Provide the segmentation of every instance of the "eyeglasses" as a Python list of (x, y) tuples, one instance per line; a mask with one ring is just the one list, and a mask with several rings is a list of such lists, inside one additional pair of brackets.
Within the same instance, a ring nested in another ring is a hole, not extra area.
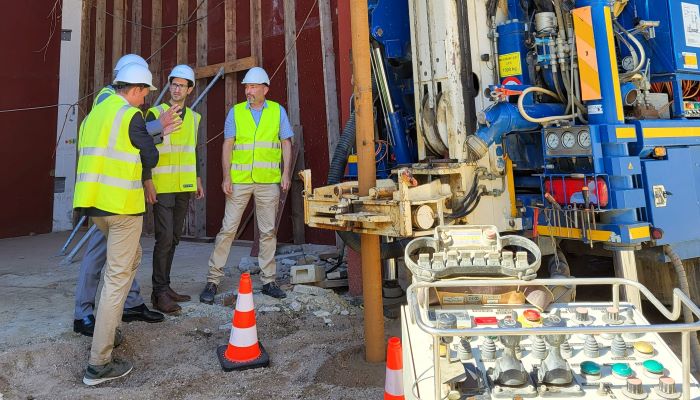
[(171, 88), (176, 89), (186, 89), (190, 86), (188, 84), (184, 84), (172, 83), (170, 84)]

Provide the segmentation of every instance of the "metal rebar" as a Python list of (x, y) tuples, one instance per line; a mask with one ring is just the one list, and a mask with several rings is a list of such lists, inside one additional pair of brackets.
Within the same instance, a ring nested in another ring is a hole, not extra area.
[(82, 216), (78, 222), (77, 222), (62, 248), (61, 249), (59, 255), (63, 256), (64, 255), (65, 255), (68, 247), (73, 240), (81, 226), (82, 226), (87, 218), (87, 216)]

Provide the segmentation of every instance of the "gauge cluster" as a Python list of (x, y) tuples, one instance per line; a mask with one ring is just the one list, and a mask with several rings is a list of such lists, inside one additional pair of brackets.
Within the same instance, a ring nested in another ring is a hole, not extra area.
[(549, 156), (586, 156), (592, 154), (592, 143), (590, 129), (586, 126), (571, 126), (573, 127), (549, 128), (544, 130), (544, 139), (546, 154)]

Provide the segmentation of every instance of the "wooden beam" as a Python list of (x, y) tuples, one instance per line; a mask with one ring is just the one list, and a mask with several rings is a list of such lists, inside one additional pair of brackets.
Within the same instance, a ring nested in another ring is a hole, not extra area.
[(229, 62), (215, 64), (202, 67), (196, 67), (195, 72), (198, 79), (205, 78), (214, 76), (222, 66), (225, 72), (226, 73), (236, 72), (249, 69), (258, 64), (254, 57), (247, 57)]
[[(207, 100), (205, 96), (197, 110), (201, 116), (197, 140), (197, 153), (198, 157), (197, 161), (199, 168), (201, 180), (206, 192), (207, 191), (207, 148), (206, 143), (208, 139), (207, 120)], [(206, 16), (208, 11), (208, 0), (203, 0), (203, 3), (197, 12), (196, 61), (196, 66), (206, 66), (208, 61), (208, 25)], [(190, 236), (201, 238), (206, 237), (206, 214), (207, 196), (200, 200), (193, 200), (192, 205), (188, 214), (188, 232)], [(207, 79), (199, 79), (196, 83), (199, 93), (204, 90), (207, 84)]]
[(251, 12), (250, 17), (251, 33), (250, 37), (251, 49), (251, 56), (257, 60), (259, 66), (263, 66), (262, 47), (262, 15), (261, 0), (250, 0), (250, 6)]
[(181, 25), (177, 28), (179, 32), (177, 39), (177, 54), (176, 58), (178, 64), (187, 64), (188, 56), (188, 26), (187, 22), (188, 18), (188, 0), (178, 0), (178, 24)]
[(125, 7), (124, 0), (113, 0), (113, 16), (112, 21), (113, 25), (112, 36), (112, 64), (116, 64), (116, 61), (123, 55), (124, 31), (124, 14), (125, 16), (124, 7)]
[(106, 0), (97, 0), (96, 5), (95, 45), (94, 58), (94, 91), (99, 91), (104, 84), (105, 80), (104, 68), (105, 48), (105, 32)]
[[(236, 18), (236, 0), (226, 0), (225, 7), (225, 16), (224, 20), (225, 28), (225, 62), (232, 62), (236, 60), (237, 56)], [(237, 96), (236, 86), (237, 82), (237, 75), (234, 71), (225, 75), (225, 106), (227, 110), (233, 106), (236, 102)]]
[[(154, 85), (160, 88), (161, 53), (159, 49), (161, 46), (161, 40), (162, 30), (158, 27), (162, 26), (162, 0), (152, 0), (152, 21), (151, 25), (153, 28), (151, 31), (151, 47), (149, 63), (153, 76)], [(157, 91), (151, 95), (151, 102), (155, 100), (159, 93)]]
[(301, 126), (300, 117), (298, 74), (298, 55), (296, 49), (296, 38), (297, 34), (296, 23), (296, 0), (284, 0), (285, 50), (288, 54), (286, 60), (287, 102), (287, 113), (295, 134), (294, 140), (295, 160), (292, 175), (292, 186), (290, 190), (293, 239), (295, 244), (305, 243), (305, 230), (302, 191), (303, 186), (298, 177), (298, 171), (303, 170), (305, 165), (303, 131)]
[(132, 20), (134, 23), (132, 27), (131, 46), (131, 52), (137, 54), (141, 54), (142, 30), (142, 12), (143, 14), (142, 0), (133, 0), (132, 7)]
[(91, 0), (82, 0), (81, 36), (80, 43), (81, 48), (80, 52), (79, 93), (79, 98), (82, 99), (79, 103), (78, 116), (78, 127), (87, 112), (88, 112), (88, 100), (87, 96), (90, 92), (89, 73), (90, 39), (91, 4)]
[(319, 0), (319, 7), (321, 43), (324, 78), (324, 87), (328, 142), (329, 163), (340, 136), (337, 96), (335, 66), (335, 58), (332, 27), (332, 17), (331, 13), (330, 0)]

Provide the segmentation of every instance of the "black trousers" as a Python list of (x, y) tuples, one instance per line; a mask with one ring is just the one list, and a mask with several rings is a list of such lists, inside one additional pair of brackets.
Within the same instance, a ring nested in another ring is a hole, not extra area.
[(153, 206), (155, 235), (156, 242), (154, 248), (152, 278), (153, 294), (157, 294), (166, 290), (170, 285), (170, 275), (175, 249), (179, 242), (184, 226), (185, 218), (191, 193), (187, 192), (182, 192), (178, 193), (166, 193), (157, 195), (157, 202)]

